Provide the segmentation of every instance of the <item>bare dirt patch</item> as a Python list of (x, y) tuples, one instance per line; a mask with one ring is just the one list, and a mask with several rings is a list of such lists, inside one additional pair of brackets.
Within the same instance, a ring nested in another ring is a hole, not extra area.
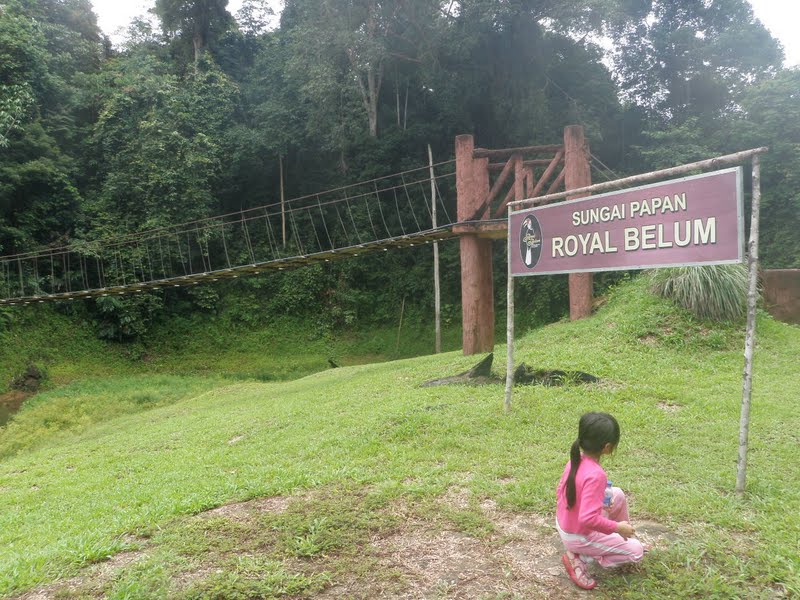
[(259, 513), (267, 512), (278, 513), (282, 513), (286, 511), (292, 499), (289, 497), (268, 497), (264, 498), (259, 498), (244, 502), (228, 504), (206, 511), (197, 516), (200, 518), (211, 518), (220, 517), (235, 521), (247, 521)]
[(0, 395), (0, 426), (4, 425), (9, 420), (13, 414), (17, 412), (25, 401), (29, 398), (33, 396), (33, 392), (20, 390), (12, 390)]
[(651, 333), (639, 337), (638, 340), (641, 343), (648, 346), (653, 347), (658, 345), (658, 337)]
[[(493, 525), (493, 533), (480, 539), (430, 521), (414, 517), (412, 510), (401, 527), (387, 535), (374, 537), (370, 542), (371, 550), (379, 568), (372, 577), (340, 579), (317, 597), (326, 599), (343, 598), (371, 599), (376, 597), (401, 600), (444, 598), (452, 599), (539, 598), (562, 600), (589, 598), (591, 594), (575, 587), (566, 574), (560, 560), (563, 549), (551, 516), (499, 510), (492, 500), (484, 500), (479, 505), (481, 512)], [(636, 525), (641, 539), (657, 548), (665, 548), (674, 537), (667, 528), (655, 522), (637, 520)], [(469, 491), (453, 486), (439, 501), (451, 509), (462, 510), (475, 505)], [(596, 575), (602, 587), (602, 572)]]
[(85, 570), (81, 575), (43, 586), (14, 597), (13, 600), (55, 600), (79, 593), (85, 596), (103, 597), (103, 589), (107, 583), (111, 581), (119, 571), (137, 561), (145, 554), (141, 551), (127, 551), (112, 556), (109, 560), (93, 565)]

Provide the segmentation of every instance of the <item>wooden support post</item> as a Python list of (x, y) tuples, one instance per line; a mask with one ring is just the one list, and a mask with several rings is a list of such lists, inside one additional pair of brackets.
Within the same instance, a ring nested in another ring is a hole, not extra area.
[[(476, 234), (463, 234), (460, 239), (462, 306), (462, 326), (463, 354), (468, 355), (492, 351), (494, 344), (494, 324), (492, 250), (491, 240), (479, 238)], [(457, 215), (459, 221), (471, 219), (489, 193), (488, 158), (473, 159), (474, 141), (472, 135), (461, 135), (456, 137), (456, 165)]]
[[(579, 125), (565, 127), (564, 134), (565, 158), (565, 189), (570, 190), (591, 185), (591, 175), (588, 143), (585, 139), (583, 127)], [(593, 278), (592, 273), (571, 273), (569, 277), (569, 289), (570, 319), (574, 320), (586, 317), (591, 314), (593, 298)], [(568, 200), (575, 196), (567, 196)]]
[(525, 197), (531, 197), (534, 188), (535, 182), (534, 171), (532, 167), (526, 167), (525, 169), (526, 193)]

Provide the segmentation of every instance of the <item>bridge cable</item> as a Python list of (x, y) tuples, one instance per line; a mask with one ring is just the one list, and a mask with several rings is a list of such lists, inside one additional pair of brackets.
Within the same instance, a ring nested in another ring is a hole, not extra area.
[[(265, 229), (267, 236), (267, 243), (269, 247), (269, 253), (272, 255), (273, 259), (278, 257), (279, 253), (279, 246), (277, 240), (273, 234), (268, 212), (265, 207), (264, 212)], [(274, 250), (273, 247), (273, 239), (274, 241)]]
[(334, 250), (334, 245), (330, 235), (324, 213), (322, 209), (321, 203), (320, 201), (319, 194), (317, 194), (316, 199), (317, 199), (317, 203), (321, 217), (322, 221), (328, 241), (331, 247), (331, 250)]
[(380, 236), (379, 236), (372, 219), (371, 212), (369, 206), (369, 199), (366, 194), (363, 196), (364, 200), (369, 222), (372, 229), (373, 235), (378, 240)]
[(394, 197), (396, 209), (398, 217), (404, 237), (407, 235), (405, 229), (404, 224), (402, 218), (400, 214), (399, 203), (397, 197), (396, 189), (392, 188), (392, 190)]
[(410, 210), (416, 224), (418, 232), (422, 230), (416, 216), (416, 211), (415, 211), (408, 192), (405, 180), (403, 175), (401, 173), (402, 186), (409, 205)]
[(343, 233), (344, 236), (347, 241), (348, 247), (353, 245), (350, 239), (350, 237), (347, 231), (338, 208), (338, 203), (334, 204), (334, 205)]
[(350, 218), (350, 220), (353, 225), (355, 234), (357, 239), (358, 239), (359, 245), (364, 245), (362, 240), (353, 216), (352, 209), (348, 197), (345, 191), (345, 200)]
[(322, 251), (323, 248), (321, 240), (320, 240), (316, 225), (314, 224), (313, 215), (311, 211), (312, 207), (310, 206), (306, 209), (309, 219), (311, 228), (317, 241), (317, 246), (319, 251)]
[(380, 214), (386, 233), (387, 237), (391, 237), (391, 233), (387, 224), (385, 218), (382, 208), (382, 204), (379, 192), (377, 187), (377, 183), (374, 184), (375, 191), (375, 195)]
[(306, 254), (300, 239), (299, 231), (294, 217), (294, 211), (288, 211), (290, 216), (291, 226), (295, 236), (295, 240), (297, 245), (298, 251), (299, 249), (301, 256)]
[(244, 213), (242, 213), (242, 221), (241, 221), (243, 229), (244, 237), (248, 252), (251, 260), (251, 264), (255, 265), (256, 263), (255, 255), (253, 249), (252, 242), (250, 237), (249, 230), (247, 223), (244, 217)]

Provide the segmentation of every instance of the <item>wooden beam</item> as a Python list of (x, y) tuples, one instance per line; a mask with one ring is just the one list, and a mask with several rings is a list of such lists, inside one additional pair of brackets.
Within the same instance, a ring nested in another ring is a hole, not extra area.
[(752, 389), (752, 376), (753, 360), (756, 338), (756, 313), (758, 294), (758, 264), (759, 222), (761, 193), (760, 182), (761, 178), (760, 163), (760, 158), (757, 154), (752, 157), (752, 193), (750, 238), (748, 244), (748, 278), (747, 315), (744, 358), (745, 362), (743, 378), (743, 391), (740, 418), (739, 441), (736, 484), (735, 491), (738, 496), (742, 496), (745, 490), (749, 428), (750, 424), (750, 409)]
[(709, 169), (716, 169), (726, 166), (737, 164), (747, 159), (751, 159), (753, 155), (764, 153), (768, 151), (768, 147), (759, 147), (748, 150), (669, 168), (600, 183), (572, 190), (558, 192), (537, 198), (530, 197), (519, 201), (514, 201), (510, 204), (515, 211), (551, 203), (556, 200), (569, 196), (582, 197), (595, 193), (619, 190), (629, 186), (637, 185), (661, 179), (683, 175), (695, 171)]
[(536, 154), (549, 153), (563, 151), (563, 145), (542, 145), (540, 146), (532, 146), (501, 149), (495, 149), (475, 148), (473, 151), (473, 158), (493, 158), (498, 159), (509, 158), (515, 154)]
[(533, 168), (527, 166), (525, 169), (526, 193), (526, 197), (529, 197), (535, 185), (535, 177)]
[(515, 174), (514, 185), (512, 185), (503, 201), (499, 206), (494, 215), (494, 219), (500, 217), (506, 210), (507, 205), (511, 201), (511, 197), (522, 199), (524, 196), (524, 171), (523, 162), (520, 155), (516, 155), (510, 162), (514, 162)]
[(557, 153), (539, 180), (531, 194), (531, 198), (537, 196), (542, 190), (547, 181), (552, 175), (564, 156), (564, 150), (560, 149)]
[(558, 176), (553, 182), (549, 188), (546, 194), (550, 194), (554, 192), (564, 183), (566, 174), (566, 169), (562, 169), (562, 170)]
[(473, 234), (480, 238), (497, 239), (502, 239), (507, 237), (507, 219), (498, 221), (492, 220), (486, 220), (469, 223), (462, 223), (453, 225), (453, 233), (457, 235)]
[(487, 197), (481, 206), (481, 210), (485, 207), (489, 207), (496, 196), (510, 175), (516, 163), (516, 158), (520, 155), (516, 155), (507, 161), (502, 171), (491, 188)]
[[(552, 159), (548, 158), (549, 159), (537, 159), (527, 160), (523, 161), (523, 166), (527, 167), (540, 166), (545, 166), (549, 165)], [(506, 166), (507, 162), (500, 162), (496, 163), (489, 163), (489, 171), (495, 171), (502, 170)]]
[(524, 180), (525, 176), (524, 171), (524, 164), (521, 155), (516, 155), (514, 162), (515, 171), (514, 190), (515, 200), (522, 199), (524, 198)]

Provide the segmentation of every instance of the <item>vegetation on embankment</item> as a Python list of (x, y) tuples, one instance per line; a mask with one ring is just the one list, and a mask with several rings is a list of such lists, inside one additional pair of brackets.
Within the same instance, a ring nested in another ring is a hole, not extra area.
[[(309, 596), (351, 577), (366, 589), (377, 579), (403, 588), (403, 574), (385, 571), (371, 546), (399, 526), (397, 504), (476, 539), (495, 539), (478, 502), (489, 498), (506, 510), (552, 518), (554, 487), (568, 454), (579, 415), (590, 409), (615, 413), (624, 429), (620, 449), (605, 463), (611, 479), (632, 493), (632, 520), (650, 518), (670, 528), (676, 540), (649, 555), (640, 571), (605, 578), (596, 595), (617, 598), (773, 598), (800, 593), (796, 550), (800, 481), (792, 453), (800, 423), (797, 405), (796, 357), (800, 351), (800, 331), (761, 315), (759, 319), (747, 494), (741, 499), (734, 495), (741, 383), (743, 326), (701, 323), (647, 292), (644, 279), (620, 286), (596, 316), (576, 323), (563, 322), (531, 331), (518, 340), (516, 359), (538, 367), (582, 370), (600, 376), (601, 385), (516, 388), (512, 414), (502, 412), (502, 386), (419, 388), (422, 381), (465, 370), (476, 360), (456, 353), (330, 370), (289, 382), (223, 382), (186, 376), (178, 401), (62, 434), (0, 462), (0, 593), (8, 594), (79, 572), (82, 568), (126, 550), (141, 549), (144, 553), (103, 584), (109, 598), (183, 598)], [(280, 515), (268, 515), (252, 530), (223, 517), (191, 522), (189, 516), (235, 500), (296, 496), (296, 508)], [(460, 510), (445, 509), (434, 501), (454, 487), (464, 488), (470, 499)], [(121, 382), (120, 390), (171, 384), (159, 376)], [(80, 585), (64, 597), (81, 597)]]
[[(89, 378), (121, 377), (141, 374), (206, 375), (266, 381), (296, 378), (331, 367), (328, 359), (341, 366), (404, 358), (430, 353), (434, 346), (434, 324), (406, 316), (402, 324), (398, 321), (387, 326), (371, 325), (367, 328), (347, 327), (333, 328), (308, 317), (258, 315), (250, 321), (243, 321), (222, 310), (219, 314), (195, 314), (190, 317), (172, 315), (152, 325), (149, 333), (135, 341), (120, 343), (98, 339), (98, 324), (81, 311), (65, 313), (46, 305), (7, 309), (8, 320), (0, 329), (0, 392), (7, 390), (13, 379), (25, 370), (28, 365), (35, 365), (45, 373), (45, 389)], [(460, 343), (459, 323), (449, 323), (443, 329), (443, 346), (446, 351), (456, 349)]]

